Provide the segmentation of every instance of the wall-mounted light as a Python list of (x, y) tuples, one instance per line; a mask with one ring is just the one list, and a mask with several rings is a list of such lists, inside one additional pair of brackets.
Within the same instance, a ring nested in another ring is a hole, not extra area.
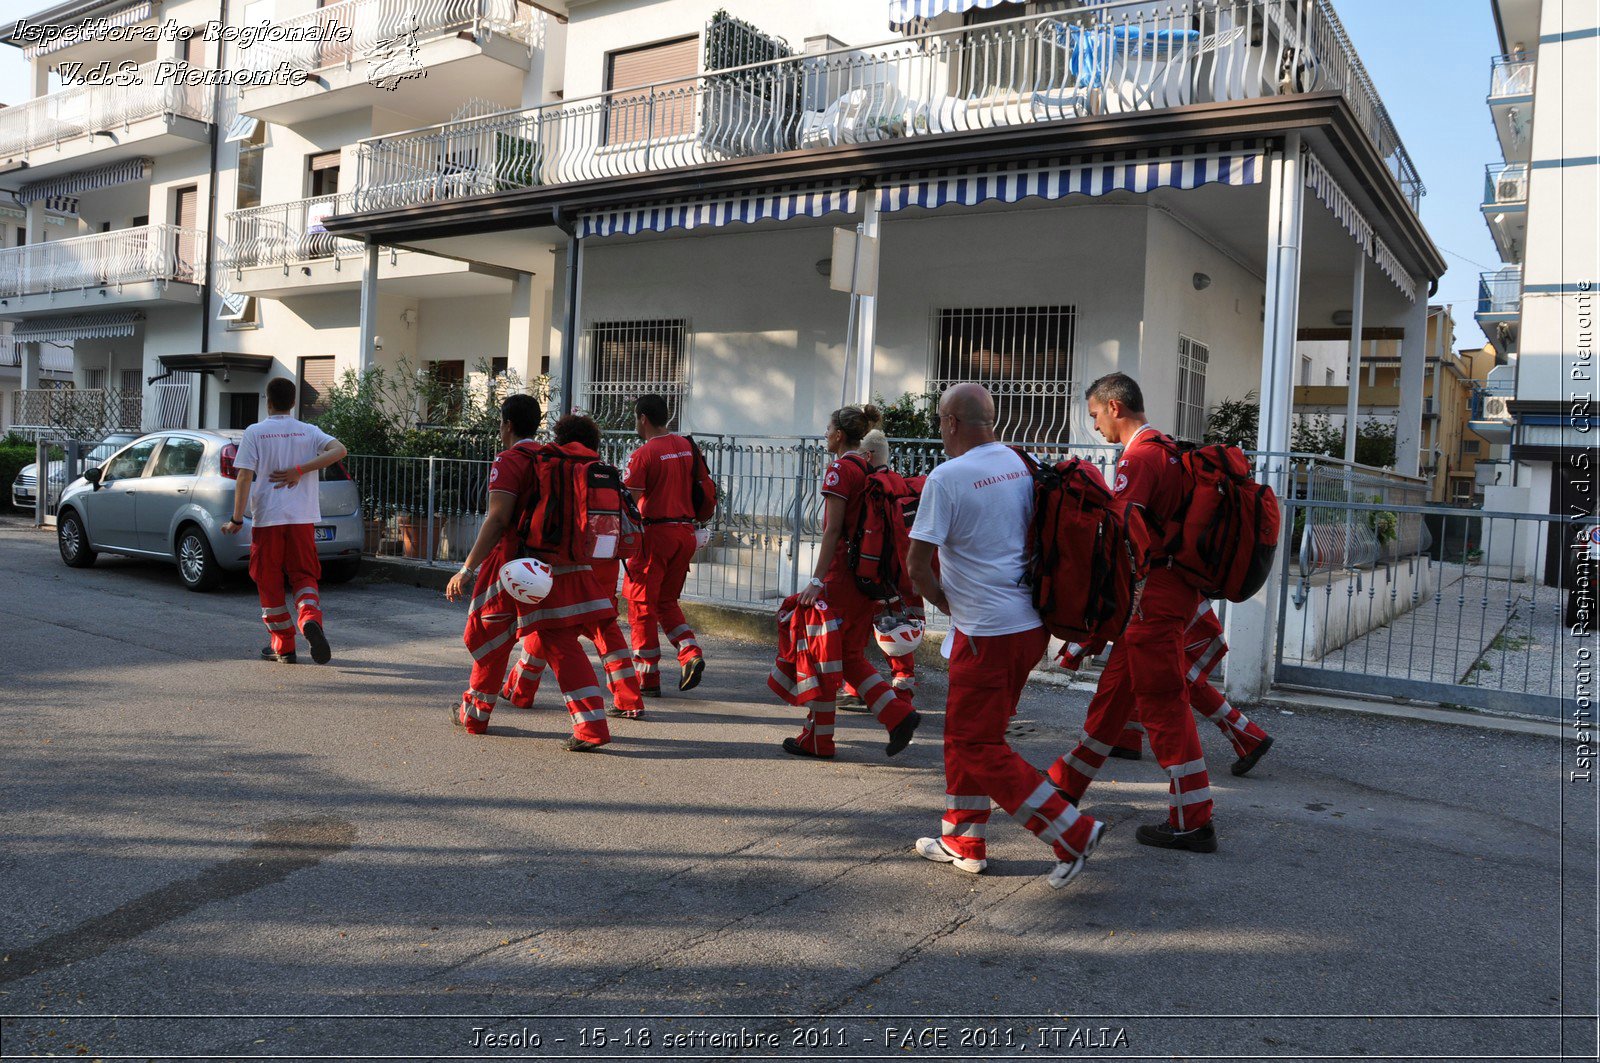
[(1212, 283), (1212, 279), (1209, 275), (1202, 272), (1195, 272), (1192, 279), (1193, 286), (1196, 291), (1203, 291), (1210, 287)]
[(816, 271), (820, 276), (827, 277), (831, 277), (833, 261), (831, 257), (817, 260), (815, 267)]

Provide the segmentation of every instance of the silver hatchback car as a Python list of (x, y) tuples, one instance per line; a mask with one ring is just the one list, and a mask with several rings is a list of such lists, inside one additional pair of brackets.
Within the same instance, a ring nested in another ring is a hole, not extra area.
[[(208, 590), (216, 584), (222, 572), (248, 569), (251, 545), (250, 522), (236, 535), (224, 535), (220, 528), (231, 518), (237, 480), (232, 462), (243, 433), (196, 430), (169, 430), (143, 435), (63, 490), (57, 518), (58, 544), (63, 562), (76, 569), (92, 565), (98, 552), (173, 560), (183, 581), (192, 590)], [(325, 583), (341, 582), (354, 576), (359, 566), (363, 541), (360, 496), (341, 462), (323, 471), (319, 490), (322, 518), (314, 532)]]

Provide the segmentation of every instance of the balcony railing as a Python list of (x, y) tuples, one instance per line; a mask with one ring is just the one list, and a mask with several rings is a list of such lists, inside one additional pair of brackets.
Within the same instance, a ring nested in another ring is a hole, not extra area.
[(137, 69), (137, 83), (128, 86), (78, 85), (0, 110), (0, 157), (10, 157), (38, 148), (93, 134), (114, 132), (138, 121), (163, 115), (176, 115), (208, 123), (214, 121), (214, 92), (210, 87), (154, 83), (159, 75), (169, 80), (188, 67), (172, 59), (146, 63)]
[[(39, 368), (44, 371), (53, 372), (71, 372), (73, 368), (73, 353), (71, 347), (64, 347), (54, 344), (41, 344), (39, 354)], [(22, 345), (8, 332), (0, 335), (0, 367), (20, 367), (22, 363)]]
[(1331, 7), (1323, 0), (1197, 0), (1159, 7), (1113, 0), (1039, 19), (1031, 17), (960, 30), (926, 33), (875, 45), (755, 63), (667, 82), (367, 139), (359, 146), (357, 210), (376, 210), (498, 192), (661, 171), (735, 158), (1086, 117), (1161, 110), (1190, 104), (1334, 91), (1342, 93), (1414, 209), (1424, 188), (1381, 100)]
[(1520, 269), (1512, 268), (1480, 274), (1480, 283), (1478, 316), (1499, 315), (1516, 315), (1520, 310), (1522, 283), (1522, 273)]
[(12, 425), (36, 428), (50, 428), (67, 437), (83, 439), (96, 438), (109, 432), (119, 430), (136, 432), (142, 430), (142, 396), (139, 391), (116, 389), (45, 388), (20, 390), (13, 394)]
[(1487, 167), (1485, 189), (1483, 201), (1485, 205), (1503, 206), (1520, 204), (1525, 205), (1528, 197), (1528, 165), (1520, 163), (1491, 165)]
[(1490, 99), (1496, 99), (1533, 96), (1536, 62), (1531, 59), (1508, 56), (1501, 56), (1494, 59), (1491, 66), (1491, 85), (1489, 95)]
[(173, 280), (200, 284), (204, 280), (207, 239), (203, 231), (169, 225), (151, 225), (25, 246), (0, 251), (0, 297), (13, 297), (153, 280)]
[(463, 31), (491, 30), (527, 43), (533, 40), (532, 10), (513, 0), (341, 0), (317, 10), (278, 21), (275, 25), (286, 30), (313, 29), (335, 25), (350, 32), (349, 39), (333, 41), (301, 40), (258, 42), (249, 49), (238, 49), (235, 64), (251, 70), (270, 69), (283, 62), (307, 71), (366, 62), (374, 78), (386, 72), (397, 74), (411, 60), (410, 47), (422, 41)]
[(229, 252), (224, 267), (233, 270), (266, 265), (291, 265), (339, 255), (360, 254), (364, 246), (358, 241), (335, 238), (322, 228), (320, 220), (333, 214), (353, 211), (352, 193), (342, 193), (240, 210), (229, 214), (230, 229)]

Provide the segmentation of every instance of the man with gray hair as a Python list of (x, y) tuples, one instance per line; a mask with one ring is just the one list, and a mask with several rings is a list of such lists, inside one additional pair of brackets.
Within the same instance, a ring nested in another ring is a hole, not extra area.
[[(1063, 888), (1081, 872), (1105, 825), (1083, 815), (1046, 778), (1010, 747), (1004, 734), (1030, 672), (1046, 650), (1049, 640), (1025, 583), (1028, 529), (1035, 509), (1030, 467), (1017, 453), (996, 441), (994, 400), (983, 386), (967, 383), (947, 389), (938, 405), (941, 436), (950, 459), (928, 475), (912, 531), (907, 563), (918, 593), (951, 616), (953, 627), (944, 739), (947, 801), (940, 837), (919, 838), (914, 849), (923, 857), (974, 874), (986, 869), (986, 828), (992, 800), (1050, 845), (1059, 861), (1046, 880), (1052, 888)], [(937, 549), (939, 574), (932, 567)]]

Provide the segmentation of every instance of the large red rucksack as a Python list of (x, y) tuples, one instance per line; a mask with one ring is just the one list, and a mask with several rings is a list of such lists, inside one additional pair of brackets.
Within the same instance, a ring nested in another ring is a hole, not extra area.
[(532, 474), (527, 491), (518, 504), (516, 532), (525, 547), (545, 560), (558, 564), (587, 564), (592, 562), (630, 559), (638, 554), (642, 523), (619, 470), (576, 443), (563, 446), (521, 443), (516, 447), (532, 459)]
[(1250, 461), (1238, 447), (1218, 444), (1197, 446), (1176, 441), (1173, 446), (1188, 482), (1185, 504), (1172, 516), (1165, 531), (1163, 548), (1175, 573), (1207, 597), (1241, 603), (1253, 597), (1263, 586), (1271, 570), (1281, 527), (1281, 509), (1273, 489), (1252, 479)]
[(718, 501), (718, 493), (716, 484), (702, 451), (692, 436), (685, 436), (693, 455), (693, 462), (690, 493), (694, 521), (701, 523), (707, 522), (713, 519)]
[(1029, 537), (1029, 580), (1033, 604), (1050, 633), (1071, 643), (1089, 645), (1118, 639), (1137, 606), (1150, 563), (1150, 536), (1139, 509), (1116, 500), (1098, 469), (1088, 462), (1073, 458), (1052, 466), (1043, 466), (1018, 449), (1033, 474), (1035, 507)]
[(844, 457), (859, 462), (866, 475), (859, 516), (854, 527), (847, 530), (847, 563), (859, 590), (868, 597), (881, 601), (892, 601), (903, 597), (903, 591), (909, 584), (905, 563), (911, 524), (915, 517), (915, 504), (920, 492), (920, 481), (916, 490), (901, 475), (886, 467), (872, 468), (863, 456), (852, 453)]

